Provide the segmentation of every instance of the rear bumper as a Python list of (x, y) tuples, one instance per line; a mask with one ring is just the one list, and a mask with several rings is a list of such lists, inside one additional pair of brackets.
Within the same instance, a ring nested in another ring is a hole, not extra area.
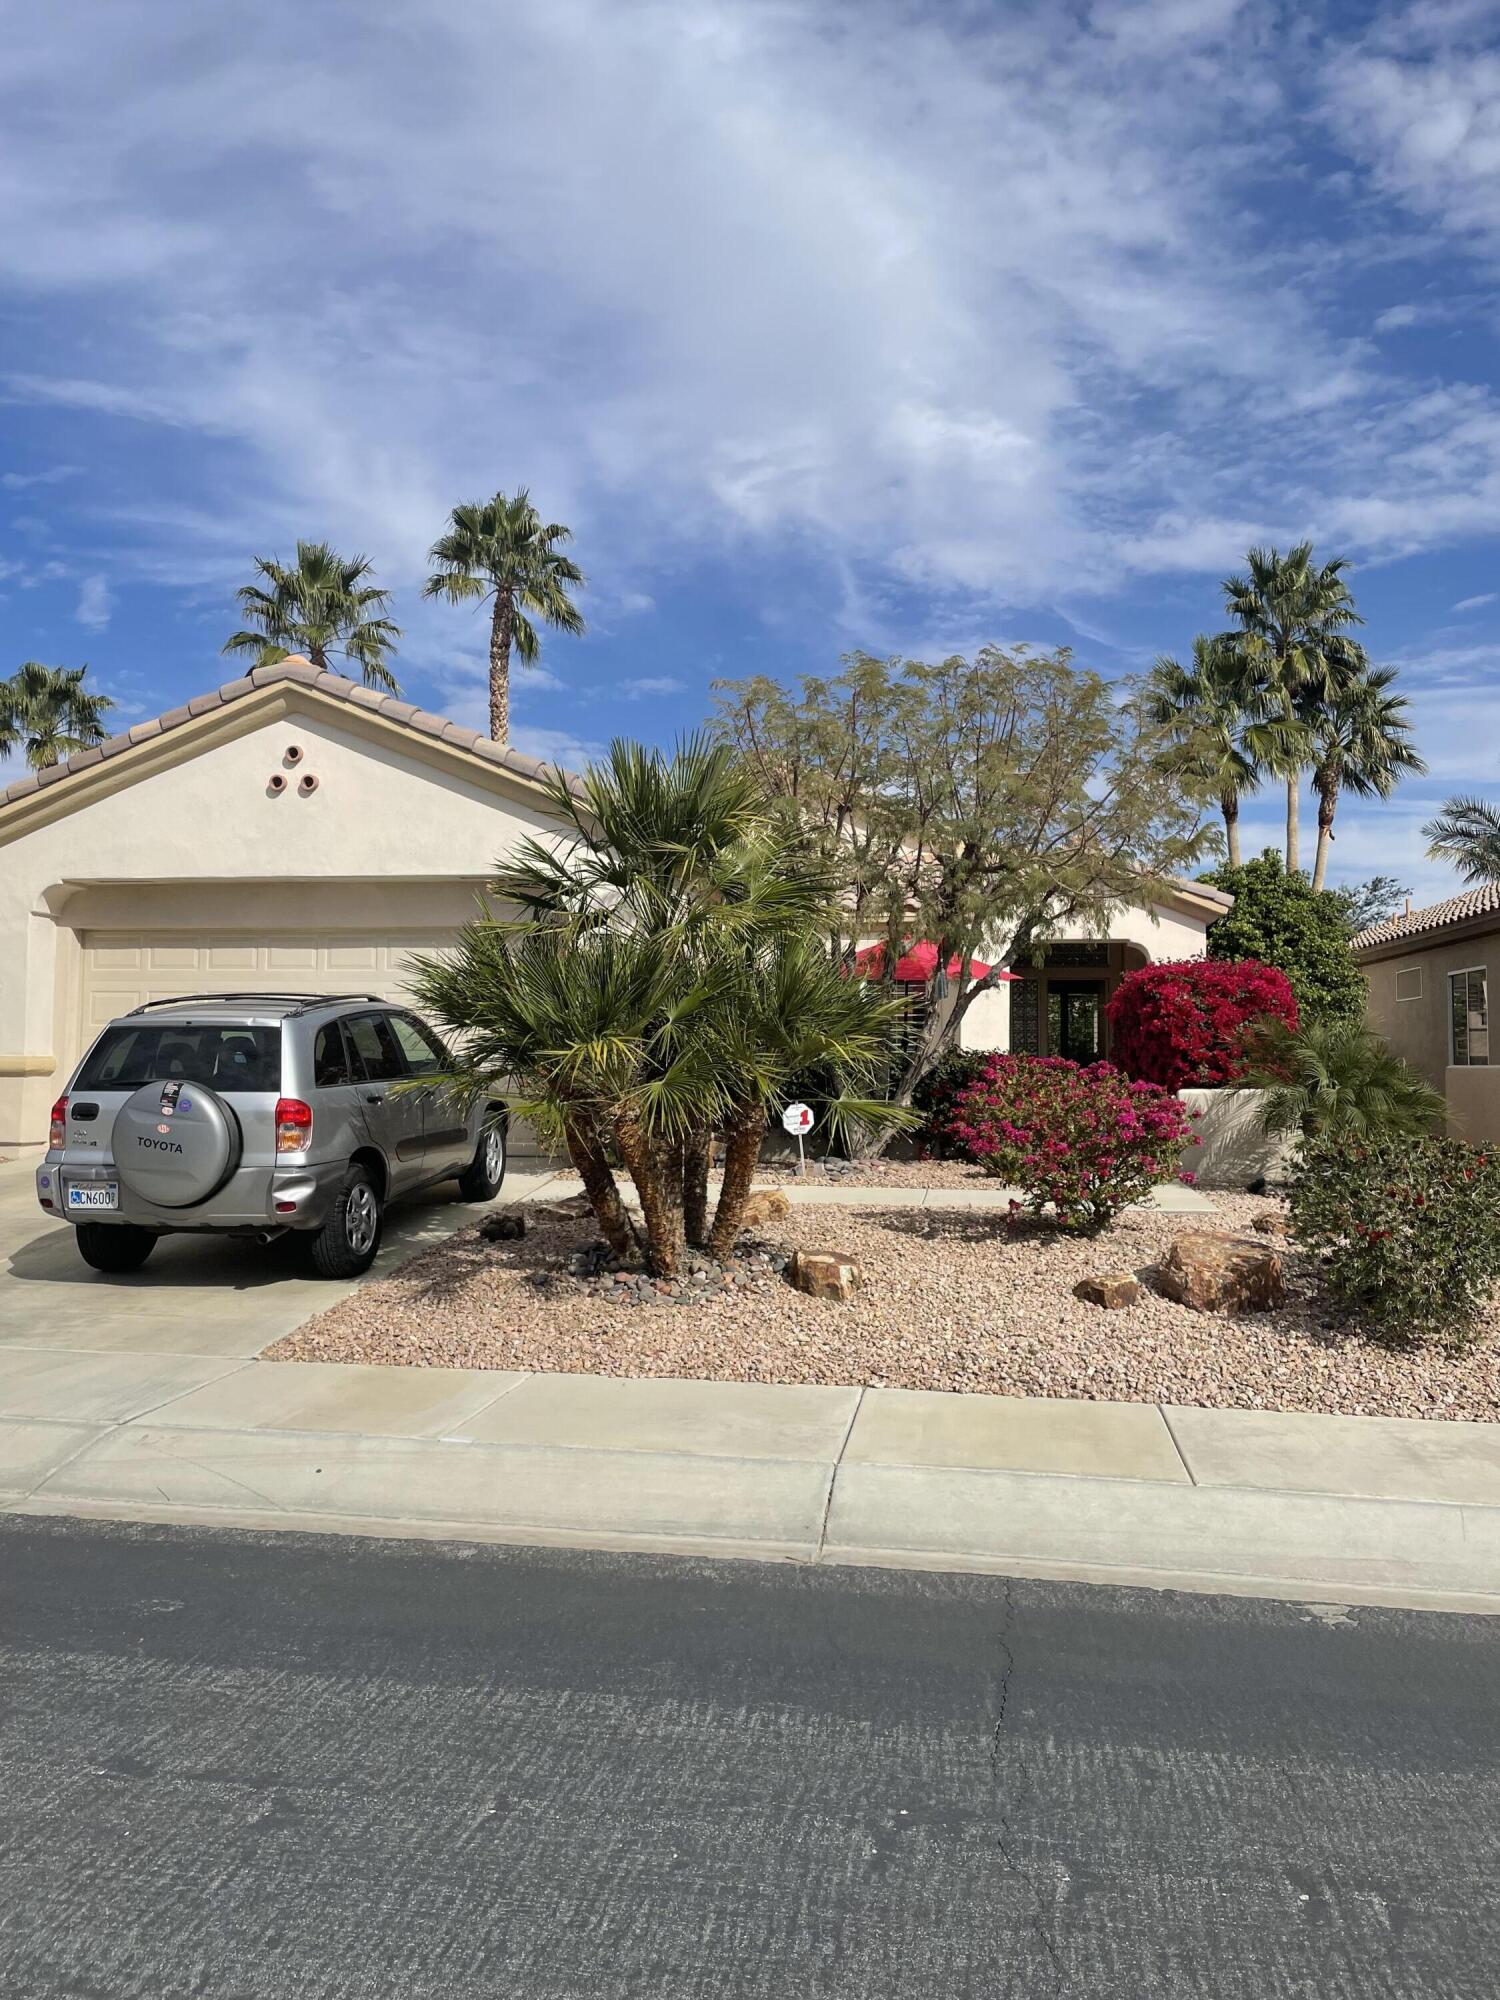
[[(320, 1228), (348, 1169), (345, 1161), (284, 1167), (241, 1166), (209, 1200), (189, 1208), (162, 1208), (142, 1200), (119, 1180), (112, 1163), (91, 1161), (80, 1168), (50, 1155), (35, 1173), (38, 1202), (47, 1213), (75, 1225), (88, 1221), (129, 1224), (166, 1233), (241, 1232)], [(115, 1209), (71, 1211), (66, 1206), (66, 1186), (112, 1181), (118, 1185), (119, 1205)]]

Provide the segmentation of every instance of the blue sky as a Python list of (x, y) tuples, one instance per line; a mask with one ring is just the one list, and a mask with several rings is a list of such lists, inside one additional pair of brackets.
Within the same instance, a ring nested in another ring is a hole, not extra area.
[[(1111, 675), (1134, 672), (1218, 623), (1218, 582), (1252, 541), (1298, 539), (1353, 557), (1372, 653), (1402, 669), (1433, 776), (1383, 808), (1344, 807), (1336, 874), (1396, 873), (1426, 900), (1452, 884), (1422, 856), (1419, 823), (1449, 790), (1500, 793), (1500, 14), (1491, 0), (1278, 8), (1261, 0), (1047, 0), (1041, 5), (819, 0), (473, 0), (440, 9), (324, 0), (204, 9), (181, 0), (61, 1), (11, 18), (0, 58), (0, 662), (88, 663), (126, 717), (157, 712), (231, 674), (218, 655), (253, 553), (288, 554), (298, 534), (368, 554), (397, 599), (405, 690), (427, 707), (482, 720), (482, 622), (418, 599), (426, 551), (452, 502), (527, 483), (547, 515), (571, 522), (589, 582), (587, 638), (552, 642), (515, 701), (518, 744), (575, 761), (619, 731), (665, 740), (704, 716), (715, 676), (829, 671), (850, 647), (932, 656), (992, 639), (1066, 643)], [(1250, 829), (1275, 834), (1269, 799)]]

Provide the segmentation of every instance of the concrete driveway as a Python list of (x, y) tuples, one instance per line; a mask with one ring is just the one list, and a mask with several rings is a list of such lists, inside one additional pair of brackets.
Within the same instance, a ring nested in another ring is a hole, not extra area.
[[(166, 1237), (142, 1271), (122, 1276), (97, 1273), (84, 1264), (77, 1251), (71, 1225), (48, 1218), (35, 1202), (33, 1156), (0, 1164), (0, 1346), (230, 1358), (251, 1357), (366, 1281), (332, 1282), (310, 1277), (292, 1244), (257, 1245), (212, 1238)], [(459, 1201), (452, 1183), (391, 1207), (381, 1252), (370, 1275), (377, 1276), (479, 1214), (480, 1208)], [(548, 1172), (512, 1172), (505, 1185), (505, 1200), (523, 1199), (554, 1177)]]

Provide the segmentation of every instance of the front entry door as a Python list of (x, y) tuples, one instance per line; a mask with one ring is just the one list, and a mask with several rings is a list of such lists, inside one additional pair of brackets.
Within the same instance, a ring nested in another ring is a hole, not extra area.
[(1048, 987), (1048, 1034), (1050, 1054), (1082, 1064), (1098, 1061), (1103, 1055), (1104, 1030), (1103, 1013), (1104, 987), (1099, 981), (1054, 982)]

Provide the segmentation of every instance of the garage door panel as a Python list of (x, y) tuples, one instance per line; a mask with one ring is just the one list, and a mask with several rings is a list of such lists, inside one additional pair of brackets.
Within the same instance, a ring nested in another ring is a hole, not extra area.
[(82, 932), (81, 937), (82, 1027), (87, 1040), (114, 1016), (141, 1004), (187, 993), (238, 991), (370, 992), (393, 1000), (407, 998), (402, 971), (409, 955), (440, 950), (452, 940), (452, 932), (434, 930), (385, 932), (363, 930), (319, 940), (287, 934), (231, 937), (221, 934)]

